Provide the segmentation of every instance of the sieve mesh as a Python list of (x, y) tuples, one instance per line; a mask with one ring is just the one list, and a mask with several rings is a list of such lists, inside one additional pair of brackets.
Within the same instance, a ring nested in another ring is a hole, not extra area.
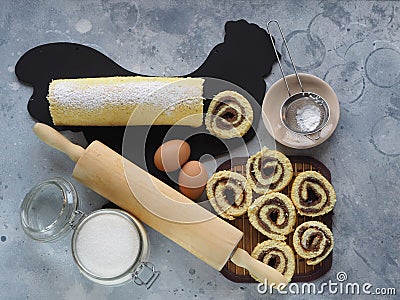
[(321, 129), (324, 124), (327, 117), (327, 112), (322, 102), (313, 98), (307, 96), (295, 100), (288, 105), (285, 112), (284, 120), (285, 124), (290, 130), (301, 133), (307, 133), (317, 131)]

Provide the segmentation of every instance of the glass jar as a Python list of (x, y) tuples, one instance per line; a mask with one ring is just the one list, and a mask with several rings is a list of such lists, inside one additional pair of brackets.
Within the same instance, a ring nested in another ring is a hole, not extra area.
[(62, 178), (53, 178), (37, 184), (25, 197), (21, 206), (21, 221), (24, 232), (32, 239), (42, 242), (52, 242), (65, 236), (70, 230), (74, 230), (71, 242), (72, 255), (76, 264), (83, 275), (92, 281), (104, 285), (113, 286), (122, 285), (132, 280), (139, 285), (145, 285), (148, 289), (160, 274), (151, 263), (147, 261), (149, 257), (149, 243), (146, 232), (143, 226), (135, 217), (124, 211), (117, 209), (101, 209), (93, 212), (88, 215), (79, 210), (79, 203), (76, 191), (72, 183)]

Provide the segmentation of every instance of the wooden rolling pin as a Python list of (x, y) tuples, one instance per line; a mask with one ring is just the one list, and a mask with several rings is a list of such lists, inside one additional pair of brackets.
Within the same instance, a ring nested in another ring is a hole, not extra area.
[[(215, 269), (221, 270), (229, 259), (238, 266), (245, 268), (263, 282), (267, 281), (269, 285), (272, 284), (284, 286), (288, 283), (284, 276), (273, 268), (253, 258), (244, 250), (236, 247), (243, 235), (241, 231), (200, 206), (123, 157), (98, 141), (94, 141), (85, 149), (72, 143), (54, 129), (44, 124), (38, 123), (32, 128), (36, 135), (46, 144), (67, 154), (76, 164), (73, 173), (73, 177), (88, 187), (138, 218), (143, 222), (167, 237), (193, 254)], [(169, 216), (169, 218), (161, 217), (154, 213), (153, 208)], [(195, 222), (189, 222), (190, 219), (203, 220)], [(146, 204), (146, 209), (142, 204), (143, 200)], [(147, 209), (149, 204), (152, 209)], [(180, 221), (174, 223), (174, 219)]]

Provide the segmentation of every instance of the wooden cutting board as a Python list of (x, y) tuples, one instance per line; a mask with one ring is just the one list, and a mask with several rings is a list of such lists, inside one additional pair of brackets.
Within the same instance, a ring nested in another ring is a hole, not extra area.
[[(332, 265), (332, 251), (326, 259), (317, 265), (313, 266), (307, 265), (304, 259), (295, 254), (296, 263), (296, 267), (292, 282), (307, 282), (315, 280), (328, 272)], [(238, 247), (242, 248), (251, 253), (257, 244), (268, 239), (250, 224), (247, 214), (228, 222), (240, 230), (244, 233), (243, 239), (239, 242)], [(294, 176), (291, 182), (282, 192), (290, 197), (290, 189), (295, 176), (299, 173), (305, 171), (310, 170), (319, 171), (330, 183), (331, 179), (331, 174), (328, 168), (321, 162), (309, 156), (288, 156), (293, 166)], [(240, 283), (257, 283), (249, 274), (247, 270), (241, 268), (228, 261), (221, 271), (224, 276), (232, 281)], [(245, 168), (248, 157), (238, 157), (223, 163), (218, 167), (217, 171), (226, 170), (232, 170), (246, 176)], [(317, 217), (308, 217), (297, 215), (296, 226), (311, 220), (324, 222), (332, 231), (332, 221), (333, 211), (323, 216)], [(293, 248), (293, 232), (288, 237), (288, 244)], [(258, 197), (255, 193), (254, 199)]]

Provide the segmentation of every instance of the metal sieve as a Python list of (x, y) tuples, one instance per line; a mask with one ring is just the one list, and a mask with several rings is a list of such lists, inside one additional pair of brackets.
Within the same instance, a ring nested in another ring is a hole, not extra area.
[[(326, 101), (319, 95), (313, 92), (306, 92), (304, 89), (291, 55), (289, 49), (288, 45), (280, 26), (277, 20), (270, 20), (267, 24), (267, 31), (270, 37), (280, 69), (288, 94), (288, 98), (283, 103), (280, 110), (280, 117), (283, 124), (286, 128), (294, 132), (305, 136), (313, 140), (318, 140), (320, 137), (320, 132), (327, 125), (330, 115), (330, 110)], [(271, 34), (269, 28), (271, 23), (276, 23), (280, 32), (282, 38), (292, 66), (296, 76), (301, 92), (297, 93), (292, 93), (290, 90), (276, 47), (275, 42)]]

